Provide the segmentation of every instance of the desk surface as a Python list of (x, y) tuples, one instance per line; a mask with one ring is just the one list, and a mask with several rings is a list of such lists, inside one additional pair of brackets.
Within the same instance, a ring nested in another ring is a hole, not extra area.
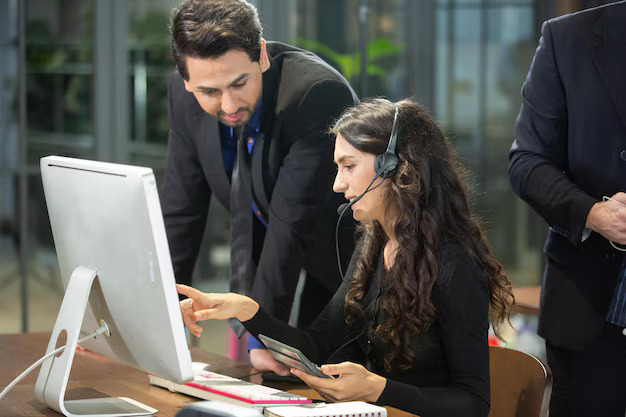
[[(181, 407), (199, 400), (195, 398), (171, 392), (165, 389), (149, 385), (147, 375), (143, 372), (121, 363), (88, 351), (76, 351), (66, 393), (66, 399), (93, 398), (108, 396), (121, 396), (133, 398), (159, 410), (157, 416), (166, 417), (173, 417)], [(44, 354), (50, 337), (50, 333), (27, 333), (23, 334), (0, 335), (0, 391), (29, 366)], [(34, 388), (39, 371), (38, 368), (15, 386), (0, 402), (0, 417), (29, 416), (61, 416), (34, 398)], [(219, 355), (192, 348), (191, 351), (193, 360), (210, 363), (215, 372), (242, 378), (248, 376), (252, 382), (261, 383), (261, 377), (246, 363), (232, 360)], [(272, 386), (312, 398), (320, 399), (316, 392), (303, 385), (272, 383)], [(411, 414), (387, 407), (389, 417), (411, 416)]]
[(528, 287), (513, 287), (513, 293), (515, 297), (515, 305), (513, 311), (519, 313), (531, 315), (538, 315), (539, 311), (541, 287), (539, 286), (532, 286)]

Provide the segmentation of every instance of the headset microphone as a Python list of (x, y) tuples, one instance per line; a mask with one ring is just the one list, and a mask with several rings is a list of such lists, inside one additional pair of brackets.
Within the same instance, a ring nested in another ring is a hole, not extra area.
[(340, 217), (344, 214), (344, 211), (352, 204), (349, 202), (347, 202), (342, 204), (338, 207), (337, 212)]
[[(364, 193), (352, 200), (348, 202), (342, 204), (338, 207), (337, 212), (341, 218), (343, 215), (348, 208), (351, 208), (351, 206), (360, 200), (365, 194), (373, 189), (368, 187), (368, 188)], [(374, 181), (377, 177), (378, 179), (378, 176), (374, 178)]]

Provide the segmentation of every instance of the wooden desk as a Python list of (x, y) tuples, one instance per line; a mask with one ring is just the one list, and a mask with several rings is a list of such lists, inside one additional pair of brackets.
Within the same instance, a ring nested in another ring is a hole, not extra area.
[[(136, 369), (103, 356), (86, 351), (77, 351), (75, 356), (66, 394), (66, 399), (95, 398), (106, 396), (123, 396), (132, 398), (159, 410), (157, 416), (166, 417), (173, 417), (181, 407), (199, 400), (195, 398), (171, 392), (165, 389), (149, 385), (147, 374)], [(0, 335), (0, 391), (29, 366), (44, 354), (51, 333), (27, 333), (24, 334)], [(0, 402), (0, 417), (29, 416), (61, 416), (34, 398), (34, 388), (39, 371), (37, 368), (16, 386)], [(261, 383), (261, 377), (246, 363), (232, 360), (219, 355), (192, 348), (191, 353), (194, 360), (210, 363), (215, 372), (242, 378), (248, 376), (252, 382)], [(321, 399), (313, 390), (305, 386), (293, 384), (271, 383), (272, 386), (315, 399)], [(410, 414), (388, 407), (388, 416), (393, 417), (412, 416)]]
[(538, 315), (539, 313), (541, 286), (532, 286), (528, 287), (513, 287), (513, 293), (515, 297), (515, 304), (512, 312), (514, 312), (531, 315)]

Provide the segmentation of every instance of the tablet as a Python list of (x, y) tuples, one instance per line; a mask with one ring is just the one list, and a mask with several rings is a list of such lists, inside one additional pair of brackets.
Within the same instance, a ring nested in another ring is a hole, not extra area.
[(298, 349), (290, 346), (264, 335), (260, 334), (259, 339), (263, 342), (274, 359), (289, 366), (300, 370), (314, 376), (322, 378), (330, 378), (329, 376), (321, 372), (320, 368), (312, 362)]

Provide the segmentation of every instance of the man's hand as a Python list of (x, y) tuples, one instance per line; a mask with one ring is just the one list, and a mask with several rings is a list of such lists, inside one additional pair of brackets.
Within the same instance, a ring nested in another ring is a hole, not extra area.
[(612, 196), (610, 200), (594, 204), (587, 217), (586, 223), (586, 227), (600, 234), (609, 240), (621, 244), (626, 244), (626, 193), (620, 192)]
[(254, 368), (260, 371), (272, 371), (278, 375), (285, 376), (291, 375), (289, 369), (284, 365), (273, 358), (270, 353), (266, 349), (258, 348), (250, 349), (249, 355), (251, 363)]
[(222, 294), (220, 293), (206, 293), (185, 285), (177, 284), (177, 289), (179, 293), (190, 297), (180, 302), (181, 309), (185, 324), (196, 337), (200, 337), (202, 331), (202, 327), (196, 323), (203, 320), (212, 319), (222, 320), (234, 317), (243, 322), (251, 319), (259, 309), (259, 305), (255, 301), (248, 297), (239, 294), (231, 293)]

